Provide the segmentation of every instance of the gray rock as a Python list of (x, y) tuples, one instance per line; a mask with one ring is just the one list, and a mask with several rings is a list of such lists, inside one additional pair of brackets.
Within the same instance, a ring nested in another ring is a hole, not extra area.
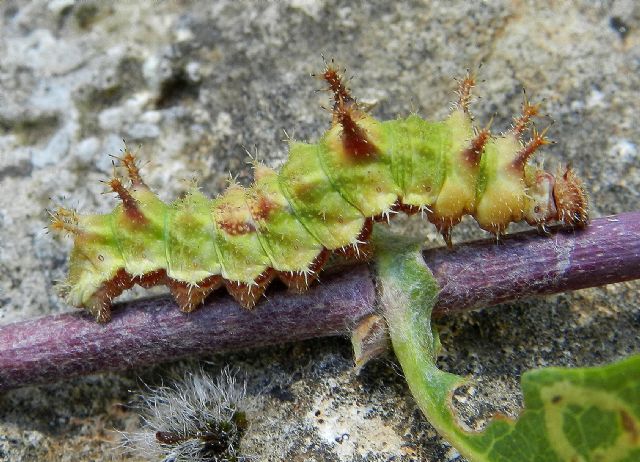
[(54, 164), (59, 164), (68, 153), (70, 142), (69, 130), (64, 130), (62, 129), (57, 131), (53, 137), (49, 141), (46, 146), (40, 149), (34, 149), (32, 152), (32, 157), (31, 161), (34, 167), (39, 168)]

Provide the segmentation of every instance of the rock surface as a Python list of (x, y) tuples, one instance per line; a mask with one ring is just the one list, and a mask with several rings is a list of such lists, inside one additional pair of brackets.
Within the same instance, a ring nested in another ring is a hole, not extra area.
[[(245, 182), (251, 178), (245, 148), (275, 166), (287, 156), (283, 138), (316, 139), (328, 125), (327, 94), (312, 91), (322, 86), (308, 75), (322, 66), (321, 53), (349, 66), (354, 94), (364, 101), (375, 101), (374, 115), (389, 119), (416, 111), (429, 119), (446, 116), (457, 76), (482, 64), (473, 110), (481, 126), (495, 114), (493, 130), (505, 130), (521, 105), (523, 86), (533, 101), (543, 100), (547, 118), (538, 123), (542, 127), (555, 120), (548, 134), (558, 142), (544, 150), (547, 165), (570, 162), (587, 182), (594, 216), (640, 209), (640, 99), (640, 6), (629, 1), (554, 3), (552, 7), (524, 1), (461, 2), (345, 3), (318, 0), (189, 2), (7, 1), (0, 7), (0, 323), (69, 310), (56, 295), (53, 282), (64, 278), (69, 243), (46, 234), (47, 208), (57, 203), (88, 211), (107, 211), (116, 203), (100, 182), (111, 174), (111, 157), (123, 148), (122, 138), (149, 164), (142, 171), (148, 183), (167, 201), (185, 191), (192, 177), (211, 195), (223, 191), (229, 171)], [(414, 405), (396, 365), (390, 358), (368, 366), (359, 377), (353, 374), (348, 340), (327, 339), (210, 358), (202, 366), (212, 372), (229, 363), (245, 373), (249, 393), (262, 395), (262, 405), (242, 443), (244, 452), (260, 460), (461, 461), (456, 451), (439, 438)], [(639, 350), (638, 281), (507, 305), (442, 320), (443, 366), (456, 373), (474, 375), (478, 385), (455, 396), (467, 423), (480, 427), (494, 411), (516, 416), (521, 404), (518, 377), (527, 369), (550, 365), (604, 364)], [(94, 376), (43, 387), (17, 390), (0, 395), (0, 461), (128, 460), (115, 449), (118, 436), (113, 430), (133, 430), (139, 423), (137, 414), (125, 405), (143, 383), (159, 384), (163, 378), (197, 365), (185, 362), (126, 373)], [(454, 232), (457, 242), (483, 235), (471, 222)], [(399, 226), (424, 229), (424, 223), (404, 219)], [(441, 244), (431, 224), (426, 231), (434, 246)]]

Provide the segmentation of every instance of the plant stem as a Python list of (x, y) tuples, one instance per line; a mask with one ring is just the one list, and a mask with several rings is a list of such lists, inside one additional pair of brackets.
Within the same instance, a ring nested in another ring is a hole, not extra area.
[[(300, 296), (275, 289), (252, 311), (243, 310), (227, 296), (212, 295), (202, 308), (191, 314), (182, 314), (168, 296), (119, 304), (111, 322), (105, 325), (96, 324), (90, 317), (81, 312), (56, 315), (0, 326), (0, 389), (54, 381), (101, 371), (135, 368), (187, 357), (317, 337), (347, 334), (360, 318), (376, 311), (375, 289), (371, 272), (366, 265), (358, 265), (342, 273), (323, 276), (320, 284)], [(455, 250), (439, 249), (427, 251), (423, 255), (441, 289), (433, 311), (437, 315), (485, 306), (538, 294), (548, 294), (640, 278), (640, 211), (595, 219), (586, 229), (574, 231), (553, 231), (550, 236), (542, 237), (531, 231), (509, 236), (496, 245), (494, 239), (458, 245)]]
[(464, 435), (457, 425), (453, 413), (449, 411), (450, 393), (465, 382), (463, 378), (440, 370), (435, 366), (440, 345), (437, 332), (432, 329), (431, 316), (439, 290), (438, 283), (421, 258), (420, 247), (400, 237), (384, 233), (374, 233), (373, 241), (376, 251), (376, 266), (380, 299), (380, 305), (387, 323), (394, 352), (400, 364), (407, 383), (418, 406), (438, 432), (450, 442), (469, 459), (477, 461), (475, 451), (463, 444), (459, 445), (455, 444), (464, 440)]

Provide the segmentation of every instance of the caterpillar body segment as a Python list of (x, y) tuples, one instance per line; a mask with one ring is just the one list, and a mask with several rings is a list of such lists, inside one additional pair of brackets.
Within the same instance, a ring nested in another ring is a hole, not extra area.
[(127, 189), (117, 177), (107, 183), (121, 199), (121, 204), (106, 215), (80, 215), (61, 209), (53, 214), (52, 228), (74, 235), (74, 244), (69, 263), (69, 275), (62, 289), (69, 303), (87, 309), (101, 322), (109, 321), (111, 299), (135, 284), (145, 287), (167, 284), (183, 312), (195, 310), (210, 292), (222, 286), (247, 309), (254, 306), (272, 280), (278, 277), (293, 290), (302, 291), (312, 282), (332, 251), (339, 251), (356, 258), (363, 255), (373, 223), (399, 211), (425, 214), (451, 245), (451, 230), (466, 214), (474, 217), (481, 228), (500, 236), (510, 223), (524, 220), (538, 228), (557, 221), (580, 227), (588, 222), (586, 194), (580, 180), (570, 168), (556, 176), (528, 163), (531, 156), (547, 139), (536, 131), (526, 145), (520, 139), (529, 119), (537, 114), (537, 107), (526, 103), (521, 117), (515, 119), (513, 129), (500, 137), (492, 136), (488, 129), (474, 129), (468, 107), (474, 79), (468, 75), (460, 85), (460, 101), (445, 121), (429, 122), (414, 114), (404, 119), (380, 122), (360, 109), (332, 64), (322, 74), (334, 96), (332, 127), (315, 144), (290, 141), (288, 159), (278, 171), (256, 164), (254, 184), (247, 188), (234, 184), (214, 200), (206, 197), (196, 188), (172, 204), (165, 204), (143, 183), (133, 155), (127, 151), (121, 160), (131, 183)]

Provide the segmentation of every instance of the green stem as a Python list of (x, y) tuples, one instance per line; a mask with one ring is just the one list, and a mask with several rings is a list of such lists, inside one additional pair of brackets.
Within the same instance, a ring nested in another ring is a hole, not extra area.
[[(419, 243), (400, 236), (392, 236), (377, 226), (374, 235), (380, 300), (388, 326), (394, 352), (399, 361), (412, 394), (418, 405), (434, 427), (445, 439), (454, 442), (467, 435), (458, 427), (454, 414), (449, 409), (451, 393), (465, 382), (464, 378), (439, 370), (435, 364), (440, 345), (437, 333), (431, 324), (431, 314), (438, 296), (439, 288), (435, 279), (422, 258), (421, 247)], [(471, 448), (457, 448), (465, 457), (475, 460), (487, 460)]]

